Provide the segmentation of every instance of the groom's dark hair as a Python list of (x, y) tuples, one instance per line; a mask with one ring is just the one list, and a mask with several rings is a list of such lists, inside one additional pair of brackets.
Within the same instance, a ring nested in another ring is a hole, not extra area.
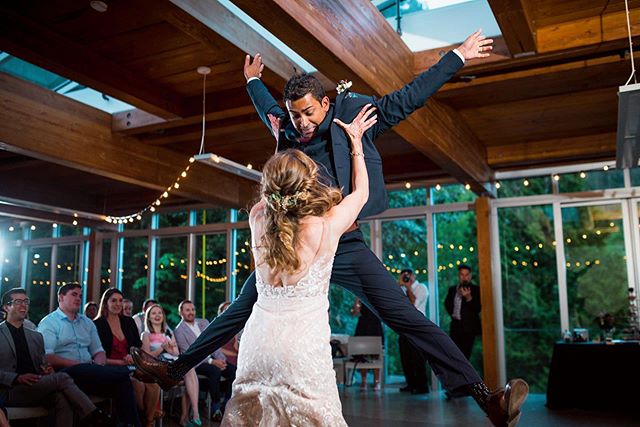
[(321, 101), (325, 96), (325, 92), (323, 86), (317, 78), (307, 73), (303, 73), (301, 74), (297, 74), (289, 79), (284, 88), (284, 95), (283, 97), (284, 101), (294, 101), (302, 98), (310, 92), (316, 100)]

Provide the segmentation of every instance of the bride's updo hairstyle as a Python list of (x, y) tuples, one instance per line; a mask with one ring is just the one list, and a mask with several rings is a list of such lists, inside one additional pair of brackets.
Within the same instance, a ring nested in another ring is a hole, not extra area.
[(301, 266), (301, 261), (296, 251), (299, 241), (300, 220), (308, 216), (322, 216), (342, 200), (341, 190), (322, 184), (318, 179), (318, 167), (314, 161), (300, 150), (289, 149), (276, 154), (267, 161), (262, 170), (261, 197), (266, 201), (265, 218), (265, 231), (260, 244), (265, 248), (265, 254), (259, 262), (266, 262), (271, 269), (292, 273), (296, 272)]

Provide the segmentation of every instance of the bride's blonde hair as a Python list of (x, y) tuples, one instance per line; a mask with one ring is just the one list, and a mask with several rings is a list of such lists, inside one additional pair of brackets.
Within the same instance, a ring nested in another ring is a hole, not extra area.
[(270, 269), (293, 273), (300, 269), (301, 262), (296, 250), (299, 242), (300, 221), (307, 216), (322, 216), (342, 200), (342, 194), (339, 189), (330, 187), (320, 182), (318, 175), (318, 167), (314, 161), (300, 150), (290, 149), (276, 154), (267, 161), (262, 170), (261, 197), (266, 202), (265, 217), (265, 230), (261, 240), (261, 245), (266, 250), (260, 262), (266, 262)]

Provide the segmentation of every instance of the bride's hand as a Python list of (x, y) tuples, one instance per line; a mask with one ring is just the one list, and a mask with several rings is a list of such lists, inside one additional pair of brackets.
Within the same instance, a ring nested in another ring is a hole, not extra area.
[(353, 152), (362, 152), (362, 143), (361, 139), (365, 132), (377, 122), (377, 115), (370, 115), (377, 109), (370, 104), (366, 104), (350, 124), (346, 124), (339, 119), (334, 119), (334, 122), (342, 128), (348, 136), (351, 142)]

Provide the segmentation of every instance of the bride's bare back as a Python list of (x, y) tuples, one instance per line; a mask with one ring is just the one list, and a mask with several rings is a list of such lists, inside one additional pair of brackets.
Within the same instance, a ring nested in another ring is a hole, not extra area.
[(299, 230), (299, 244), (296, 250), (300, 258), (300, 268), (293, 273), (289, 274), (285, 272), (272, 270), (267, 264), (260, 262), (264, 254), (265, 249), (261, 245), (261, 241), (264, 234), (264, 203), (259, 203), (253, 208), (250, 222), (251, 226), (252, 246), (256, 267), (265, 283), (275, 287), (295, 285), (306, 276), (310, 267), (315, 260), (329, 252), (334, 253), (337, 246), (337, 239), (332, 237), (330, 221), (325, 217), (310, 216), (302, 219)]

